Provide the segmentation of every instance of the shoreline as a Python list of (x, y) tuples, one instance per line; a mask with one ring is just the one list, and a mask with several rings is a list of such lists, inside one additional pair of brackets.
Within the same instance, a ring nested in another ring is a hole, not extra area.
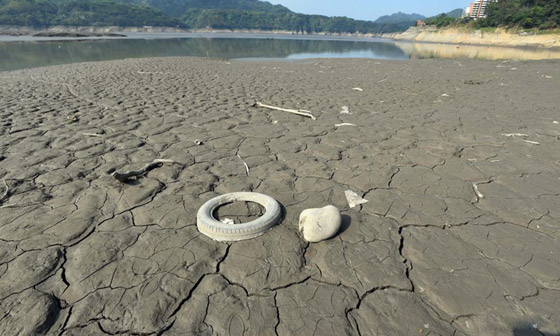
[(438, 29), (429, 27), (425, 28), (410, 27), (406, 32), (386, 34), (384, 36), (393, 40), (398, 41), (403, 40), (424, 43), (445, 43), (463, 45), (497, 46), (512, 47), (523, 47), (545, 49), (560, 50), (560, 34), (551, 34), (521, 35), (518, 33), (512, 33), (502, 29), (497, 29), (492, 32), (486, 32), (482, 30), (468, 30), (456, 28), (442, 28)]
[[(273, 37), (301, 39), (316, 39), (370, 41), (381, 41), (427, 43), (456, 45), (505, 47), (539, 49), (560, 50), (560, 34), (556, 34), (521, 36), (503, 31), (498, 29), (495, 33), (487, 33), (480, 31), (466, 31), (458, 29), (419, 29), (413, 26), (403, 33), (373, 34), (361, 34), (297, 33), (289, 31), (237, 30), (227, 30), (207, 29), (189, 30), (166, 27), (95, 27), (91, 26), (79, 27), (51, 27), (44, 29), (38, 29), (26, 27), (0, 26), (0, 38), (4, 37), (5, 41), (27, 41), (34, 40), (29, 38), (38, 33), (58, 35), (57, 34), (79, 33), (93, 35), (86, 37), (59, 37), (53, 36), (37, 37), (37, 40), (52, 40), (58, 38), (62, 41), (66, 40), (87, 39), (103, 39), (128, 38), (115, 36), (102, 36), (113, 34), (148, 34), (148, 38), (153, 37), (157, 38), (157, 34), (178, 34), (176, 38), (180, 38), (182, 33), (186, 37), (206, 37), (234, 35), (241, 35), (269, 38)], [(139, 36), (135, 38), (143, 38)]]

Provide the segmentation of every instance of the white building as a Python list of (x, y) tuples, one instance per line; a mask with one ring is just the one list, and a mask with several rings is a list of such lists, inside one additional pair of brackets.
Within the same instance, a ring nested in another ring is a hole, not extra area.
[(471, 5), (465, 8), (463, 13), (463, 17), (470, 17), (475, 19), (479, 18), (483, 18), (486, 17), (486, 13), (489, 3), (493, 2), (497, 2), (497, 0), (478, 0), (476, 1), (471, 3)]

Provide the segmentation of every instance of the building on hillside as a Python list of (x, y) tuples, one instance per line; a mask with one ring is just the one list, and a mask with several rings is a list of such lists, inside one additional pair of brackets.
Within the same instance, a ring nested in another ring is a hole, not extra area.
[(476, 19), (486, 17), (486, 13), (489, 3), (493, 2), (497, 2), (499, 0), (477, 0), (473, 2), (472, 2), (470, 6), (466, 7), (463, 12), (463, 16), (461, 17), (468, 17)]

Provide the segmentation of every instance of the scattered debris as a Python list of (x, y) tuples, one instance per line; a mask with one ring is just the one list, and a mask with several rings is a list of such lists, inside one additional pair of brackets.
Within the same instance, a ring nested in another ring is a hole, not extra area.
[(130, 178), (142, 176), (151, 170), (161, 167), (163, 163), (176, 163), (175, 161), (166, 159), (156, 159), (146, 165), (142, 168), (138, 170), (134, 170), (123, 172), (125, 173), (120, 173), (116, 171), (111, 174), (112, 177), (125, 184)]
[(335, 124), (335, 127), (350, 126), (357, 126), (356, 124), (350, 123), (341, 123), (339, 124)]
[(365, 91), (361, 88), (358, 87), (354, 88), (352, 90), (361, 92)]
[(305, 110), (301, 110), (287, 109), (269, 105), (263, 104), (259, 102), (256, 102), (253, 106), (253, 107), (257, 107), (266, 108), (274, 110), (282, 111), (310, 118), (313, 120), (316, 120), (316, 117), (312, 115), (310, 111)]
[(247, 164), (243, 158), (237, 153), (236, 152), (237, 157), (242, 161), (245, 167), (246, 173), (248, 177), (249, 175), (249, 168)]
[(503, 136), (510, 137), (527, 137), (530, 135), (519, 133), (510, 133), (508, 134), (502, 134)]
[(540, 143), (535, 141), (526, 140), (522, 140), (528, 143), (536, 145), (540, 145)]
[(469, 85), (480, 85), (484, 83), (480, 81), (471, 80), (467, 80), (463, 83)]
[(221, 222), (228, 225), (234, 225), (235, 223), (236, 222), (232, 219), (228, 218), (224, 218), (219, 222)]
[(346, 190), (345, 193), (346, 198), (351, 209), (357, 206), (368, 202), (368, 200), (364, 199), (355, 192), (351, 190)]
[(350, 113), (349, 108), (348, 106), (343, 106), (341, 107), (342, 111), (341, 110), (340, 114), (347, 114), (351, 115), (353, 113)]
[(477, 197), (477, 202), (481, 199), (485, 198), (484, 197), (484, 195), (479, 191), (478, 186), (476, 183), (472, 183), (473, 188), (475, 193)]
[(103, 134), (95, 133), (82, 133), (82, 135), (86, 136), (99, 137), (103, 137)]
[(194, 144), (198, 146), (203, 144), (203, 142), (201, 140), (197, 139), (195, 139), (194, 142)]
[(67, 120), (72, 123), (75, 122), (79, 121), (79, 120), (78, 116), (75, 115), (71, 116), (73, 115), (69, 115), (68, 117), (67, 115)]
[(329, 205), (322, 208), (317, 208), (307, 209), (301, 212), (299, 220), (299, 231), (302, 232), (304, 239), (309, 242), (319, 242), (333, 237), (340, 229), (342, 220), (338, 208), (332, 205)]

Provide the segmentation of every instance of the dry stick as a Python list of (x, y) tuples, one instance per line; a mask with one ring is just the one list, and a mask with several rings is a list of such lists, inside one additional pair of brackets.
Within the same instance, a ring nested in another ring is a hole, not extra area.
[(0, 202), (5, 201), (3, 200), (7, 199), (9, 192), (9, 187), (5, 179), (1, 180), (3, 181), (5, 188), (5, 190), (3, 194), (0, 198)]
[(141, 176), (145, 174), (149, 171), (159, 167), (164, 163), (176, 163), (175, 161), (166, 159), (156, 159), (146, 165), (142, 168), (138, 170), (134, 170), (128, 171), (121, 173), (115, 171), (111, 174), (114, 178), (123, 183), (127, 182), (131, 177), (136, 177)]
[(239, 159), (241, 159), (241, 160), (243, 163), (244, 164), (247, 176), (249, 176), (249, 168), (247, 164), (243, 158), (241, 158), (241, 157), (238, 153), (236, 154)]
[(98, 137), (102, 137), (105, 135), (93, 133), (82, 133), (82, 135), (87, 136)]
[(247, 164), (243, 158), (239, 155), (239, 149), (241, 145), (246, 139), (242, 139), (238, 145), (237, 146), (236, 151), (236, 155), (243, 163), (244, 164), (247, 176), (249, 176), (249, 168)]
[(287, 109), (269, 105), (266, 105), (259, 102), (256, 102), (253, 106), (271, 109), (274, 110), (282, 111), (310, 118), (313, 120), (316, 120), (316, 117), (311, 114), (310, 111), (305, 110), (301, 110)]

